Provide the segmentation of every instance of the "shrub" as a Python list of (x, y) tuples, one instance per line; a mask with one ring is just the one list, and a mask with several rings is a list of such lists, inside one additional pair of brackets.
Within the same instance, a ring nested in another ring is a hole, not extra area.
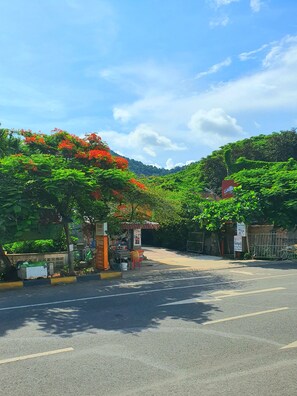
[(50, 239), (48, 240), (40, 240), (24, 241), (20, 241), (4, 245), (4, 249), (9, 253), (40, 253), (53, 252), (57, 250), (57, 247), (54, 241), (55, 240)]

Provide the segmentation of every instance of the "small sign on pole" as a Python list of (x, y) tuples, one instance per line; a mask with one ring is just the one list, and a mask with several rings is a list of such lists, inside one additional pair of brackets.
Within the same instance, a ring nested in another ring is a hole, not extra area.
[(96, 236), (103, 236), (107, 235), (107, 223), (102, 223), (96, 222)]
[(138, 247), (141, 246), (141, 229), (134, 229), (133, 236), (134, 238), (133, 245)]
[(246, 225), (243, 223), (237, 223), (237, 236), (247, 237), (246, 236)]
[(234, 237), (234, 252), (242, 252), (243, 250), (242, 236), (241, 235), (237, 235), (235, 236)]

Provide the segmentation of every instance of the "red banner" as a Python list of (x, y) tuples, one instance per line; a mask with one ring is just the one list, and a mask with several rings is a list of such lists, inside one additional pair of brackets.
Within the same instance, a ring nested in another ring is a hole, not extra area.
[(235, 187), (237, 187), (239, 185), (233, 181), (235, 180), (223, 180), (222, 183), (222, 198), (225, 199), (233, 197), (234, 186)]

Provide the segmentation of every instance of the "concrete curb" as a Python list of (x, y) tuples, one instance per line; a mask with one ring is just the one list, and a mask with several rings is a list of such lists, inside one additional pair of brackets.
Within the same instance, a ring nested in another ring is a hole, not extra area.
[(56, 278), (52, 278), (46, 279), (47, 278), (39, 279), (34, 279), (22, 281), (6, 282), (0, 282), (0, 290), (16, 289), (14, 288), (41, 286), (53, 286), (61, 284), (67, 284), (79, 282), (85, 282), (97, 280), (102, 280), (117, 279), (122, 278), (122, 272), (103, 272), (100, 273), (82, 276), (72, 276)]
[(0, 283), (0, 291), (1, 289), (5, 289), (18, 288), (23, 287), (23, 281), (17, 281), (15, 282), (10, 282)]

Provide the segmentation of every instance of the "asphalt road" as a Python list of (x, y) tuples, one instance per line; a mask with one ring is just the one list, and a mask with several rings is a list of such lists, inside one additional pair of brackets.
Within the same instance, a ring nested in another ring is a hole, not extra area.
[(297, 395), (296, 371), (297, 367), (297, 267), (289, 266), (271, 266), (206, 272), (190, 271), (176, 271), (152, 276), (103, 283), (93, 282), (65, 286), (24, 288), (0, 293), (0, 368), (1, 394), (8, 396), (23, 395), (78, 395), (82, 396), (105, 395), (262, 395)]

